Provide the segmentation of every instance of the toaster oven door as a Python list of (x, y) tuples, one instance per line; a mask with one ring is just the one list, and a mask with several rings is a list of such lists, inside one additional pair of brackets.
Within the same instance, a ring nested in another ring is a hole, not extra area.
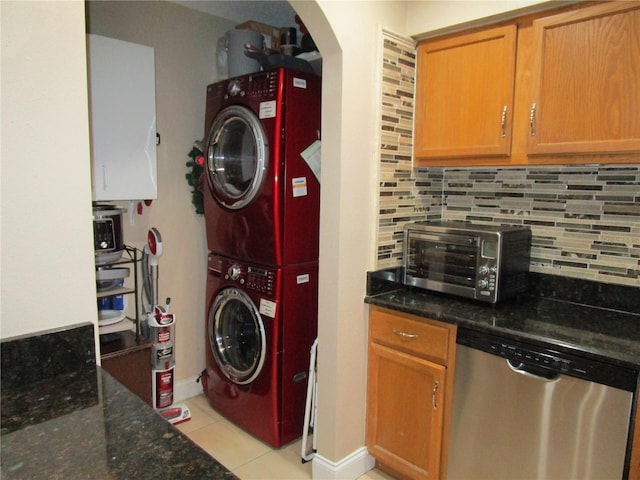
[(465, 235), (439, 234), (416, 232), (409, 232), (405, 241), (405, 283), (411, 285), (447, 293), (454, 293), (473, 298), (475, 294), (475, 287), (479, 250), (478, 245), (479, 241), (477, 237)]

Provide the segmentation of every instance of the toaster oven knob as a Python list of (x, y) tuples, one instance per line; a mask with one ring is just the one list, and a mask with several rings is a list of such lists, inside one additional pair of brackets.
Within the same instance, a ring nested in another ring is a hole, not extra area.
[(488, 281), (484, 279), (482, 279), (478, 281), (478, 287), (482, 289), (487, 288), (488, 286)]
[(483, 265), (479, 267), (479, 271), (480, 275), (485, 276), (487, 276), (488, 275), (490, 270), (488, 266), (487, 265)]

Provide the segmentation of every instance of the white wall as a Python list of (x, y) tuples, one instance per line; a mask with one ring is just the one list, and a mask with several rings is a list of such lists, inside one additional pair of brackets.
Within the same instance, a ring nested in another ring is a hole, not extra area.
[(407, 13), (405, 34), (419, 38), (433, 35), (440, 30), (449, 32), (468, 27), (467, 23), (476, 25), (480, 22), (476, 21), (481, 18), (491, 22), (504, 18), (514, 16), (514, 11), (522, 10), (531, 11), (552, 7), (555, 2), (544, 0), (457, 0), (453, 1), (437, 0), (410, 0), (406, 2)]
[(1, 44), (2, 70), (1, 215), (2, 223), (0, 336), (4, 339), (20, 335), (63, 327), (88, 321), (97, 322), (93, 249), (88, 126), (86, 58), (83, 2), (3, 2), (1, 6)]
[(291, 2), (310, 31), (323, 56), (322, 161), (322, 190), (321, 195), (318, 383), (319, 387), (318, 453), (327, 460), (337, 462), (364, 445), (366, 384), (367, 309), (363, 301), (366, 288), (366, 272), (374, 266), (373, 246), (370, 241), (375, 223), (375, 196), (376, 192), (379, 112), (378, 88), (380, 60), (379, 41), (381, 24), (395, 31), (403, 29), (405, 19), (403, 6), (397, 2), (342, 2), (322, 1), (314, 2)]
[(206, 86), (217, 80), (215, 52), (217, 39), (236, 23), (168, 2), (90, 1), (88, 5), (88, 31), (92, 33), (149, 46), (155, 48), (157, 130), (161, 136), (161, 143), (158, 147), (158, 197), (149, 207), (145, 207), (141, 216), (135, 215), (135, 225), (130, 225), (127, 215), (124, 230), (125, 242), (141, 248), (145, 245), (148, 230), (152, 225), (160, 231), (163, 243), (163, 253), (159, 261), (159, 299), (163, 304), (166, 297), (171, 297), (171, 310), (176, 316), (174, 335), (176, 362), (176, 382), (185, 381), (197, 391), (202, 391), (196, 383), (190, 381), (200, 373), (205, 365), (205, 293), (207, 250), (203, 215), (196, 215), (191, 202), (191, 188), (185, 179), (188, 157), (194, 141), (203, 139), (206, 92)]

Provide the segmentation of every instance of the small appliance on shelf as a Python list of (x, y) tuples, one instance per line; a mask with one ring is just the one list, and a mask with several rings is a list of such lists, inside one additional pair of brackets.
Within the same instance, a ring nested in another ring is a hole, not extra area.
[[(96, 292), (98, 312), (98, 323), (101, 342), (107, 342), (114, 333), (130, 330), (134, 330), (137, 338), (140, 333), (138, 315), (138, 280), (137, 265), (139, 258), (137, 249), (124, 245), (122, 222), (122, 216), (127, 210), (112, 204), (98, 203), (93, 203), (93, 224), (96, 277)], [(134, 295), (135, 301), (135, 313), (131, 319), (125, 313), (127, 295)], [(131, 274), (130, 264), (133, 264), (133, 289), (125, 285), (125, 280), (129, 278)]]

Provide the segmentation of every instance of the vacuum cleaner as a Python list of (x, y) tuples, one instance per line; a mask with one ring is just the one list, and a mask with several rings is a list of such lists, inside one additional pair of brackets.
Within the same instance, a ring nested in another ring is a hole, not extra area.
[(143, 281), (143, 291), (148, 301), (146, 313), (146, 324), (142, 326), (143, 335), (149, 340), (153, 341), (152, 354), (152, 376), (153, 408), (164, 418), (171, 423), (175, 424), (190, 420), (191, 414), (188, 408), (183, 404), (173, 404), (173, 399), (175, 360), (172, 338), (172, 330), (175, 323), (175, 315), (169, 312), (170, 297), (166, 298), (165, 305), (160, 305), (158, 301), (158, 270), (159, 258), (162, 253), (162, 239), (159, 231), (152, 227), (149, 231), (147, 237), (147, 243), (144, 248), (142, 261)]

